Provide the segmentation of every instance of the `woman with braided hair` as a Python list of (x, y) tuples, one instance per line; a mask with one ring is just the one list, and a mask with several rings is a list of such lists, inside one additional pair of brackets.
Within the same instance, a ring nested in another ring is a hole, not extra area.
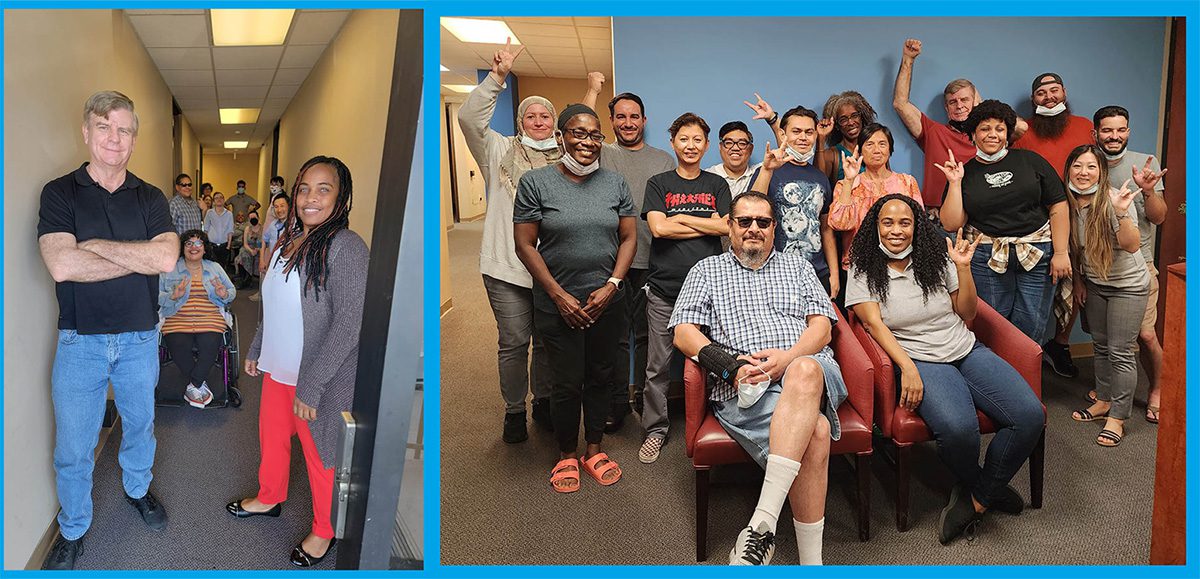
[(258, 496), (237, 500), (227, 505), (227, 511), (239, 519), (259, 515), (278, 517), (287, 494), (292, 434), (300, 436), (312, 495), (313, 520), (311, 533), (291, 551), (291, 563), (306, 568), (322, 561), (334, 543), (330, 512), (338, 422), (341, 412), (351, 410), (358, 358), (358, 343), (367, 276), (368, 249), (360, 236), (348, 228), (352, 197), (352, 183), (349, 169), (337, 158), (318, 156), (306, 161), (294, 182), (292, 203), (262, 282), (263, 313), (245, 362), (245, 372), (252, 377), (262, 374), (263, 391), (259, 417), (260, 459)]

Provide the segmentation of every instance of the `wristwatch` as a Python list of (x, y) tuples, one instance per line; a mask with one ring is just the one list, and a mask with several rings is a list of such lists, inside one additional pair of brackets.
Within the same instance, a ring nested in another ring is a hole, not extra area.
[(624, 282), (621, 278), (611, 277), (607, 279), (607, 283), (611, 283), (615, 285), (617, 290), (622, 290)]

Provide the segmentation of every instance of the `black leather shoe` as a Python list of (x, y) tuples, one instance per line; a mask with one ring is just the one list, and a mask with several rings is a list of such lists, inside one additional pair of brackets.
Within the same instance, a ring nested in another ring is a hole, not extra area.
[(504, 424), (502, 438), (505, 443), (519, 443), (528, 439), (528, 433), (526, 425), (526, 413), (523, 411), (516, 413), (509, 413), (505, 414)]
[(135, 499), (126, 495), (127, 501), (137, 509), (146, 524), (152, 529), (159, 532), (167, 527), (167, 516), (163, 507), (152, 494), (148, 491), (142, 498)]
[(229, 513), (238, 518), (246, 518), (254, 516), (260, 516), (279, 517), (281, 513), (282, 503), (279, 503), (267, 511), (259, 512), (248, 511), (242, 507), (242, 500), (240, 499), (227, 504), (226, 508)]
[(969, 539), (973, 539), (974, 531), (978, 525), (981, 518), (974, 508), (970, 490), (961, 485), (956, 485), (952, 491), (950, 498), (946, 506), (942, 511), (939, 522), (939, 540), (943, 545), (947, 545), (957, 537), (966, 533)]
[(622, 427), (626, 417), (630, 411), (630, 405), (626, 402), (612, 403), (610, 417), (606, 420), (604, 432), (610, 434), (618, 432)]
[(73, 570), (78, 556), (83, 553), (82, 541), (82, 537), (75, 540), (67, 540), (60, 533), (56, 538), (42, 566), (42, 570)]
[(1021, 513), (1024, 508), (1024, 500), (1016, 489), (1010, 485), (1008, 485), (999, 491), (999, 496), (991, 500), (990, 508), (1004, 513), (1016, 515)]
[(329, 555), (336, 543), (336, 538), (330, 540), (330, 543), (325, 554), (319, 557), (314, 557), (303, 550), (302, 543), (297, 545), (293, 550), (290, 557), (291, 563), (299, 567), (311, 567), (317, 565)]

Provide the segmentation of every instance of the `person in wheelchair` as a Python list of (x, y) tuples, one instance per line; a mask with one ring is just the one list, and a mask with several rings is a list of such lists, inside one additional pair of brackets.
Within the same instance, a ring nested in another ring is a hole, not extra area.
[[(970, 536), (985, 511), (996, 510), (1012, 514), (1021, 513), (1025, 501), (1009, 483), (1032, 452), (1041, 434), (1045, 418), (1041, 403), (1020, 373), (981, 342), (965, 324), (976, 315), (977, 295), (970, 263), (980, 241), (966, 242), (961, 228), (955, 241), (942, 237), (930, 220), (917, 218), (924, 213), (918, 201), (902, 194), (890, 194), (878, 200), (867, 212), (849, 250), (850, 262), (845, 301), (899, 370), (900, 405), (920, 415), (936, 439), (939, 456), (958, 480), (941, 515), (939, 539), (944, 545), (965, 532)], [(981, 467), (979, 463), (980, 430), (976, 415), (977, 408), (993, 420), (998, 428)], [(961, 174), (961, 165), (952, 160), (945, 165)]]
[[(213, 394), (206, 381), (222, 345), (222, 336), (233, 324), (228, 308), (235, 298), (236, 292), (234, 285), (220, 265), (204, 258), (208, 238), (202, 230), (188, 230), (182, 236), (182, 254), (174, 271), (159, 276), (159, 301), (163, 340), (174, 362), (188, 381), (184, 397), (187, 403), (194, 407), (205, 408), (213, 399)], [(193, 347), (199, 352), (194, 360), (192, 355)]]

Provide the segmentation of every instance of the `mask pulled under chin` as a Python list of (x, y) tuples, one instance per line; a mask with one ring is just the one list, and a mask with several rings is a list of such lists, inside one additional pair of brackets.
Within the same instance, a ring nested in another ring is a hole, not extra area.
[(1006, 157), (1008, 151), (1007, 147), (1001, 149), (995, 153), (990, 155), (977, 148), (976, 149), (976, 157), (983, 161), (991, 163), (996, 162)]
[(810, 150), (807, 154), (801, 153), (796, 150), (788, 144), (785, 150), (791, 159), (801, 164), (807, 164), (811, 163), (815, 155), (815, 148)]
[(1068, 184), (1068, 188), (1073, 192), (1078, 195), (1091, 195), (1097, 192), (1099, 188), (1099, 184), (1098, 182), (1094, 184), (1090, 187), (1086, 189), (1080, 189), (1076, 187), (1074, 183), (1069, 181)]
[(1050, 117), (1051, 116), (1055, 116), (1064, 112), (1067, 108), (1065, 102), (1061, 102), (1053, 107), (1048, 108), (1040, 105), (1037, 106), (1035, 111), (1037, 115)]
[(545, 139), (536, 140), (526, 135), (521, 135), (520, 142), (524, 145), (539, 151), (545, 151), (559, 147), (558, 146), (556, 139), (552, 136)]
[(897, 253), (890, 251), (881, 241), (878, 246), (882, 252), (891, 259), (897, 260), (907, 258), (911, 253), (913, 248), (912, 243), (903, 250)]
[(585, 176), (594, 172), (600, 168), (599, 161), (595, 161), (588, 165), (583, 165), (576, 160), (570, 155), (564, 153), (561, 158), (563, 165), (573, 174), (577, 176)]

